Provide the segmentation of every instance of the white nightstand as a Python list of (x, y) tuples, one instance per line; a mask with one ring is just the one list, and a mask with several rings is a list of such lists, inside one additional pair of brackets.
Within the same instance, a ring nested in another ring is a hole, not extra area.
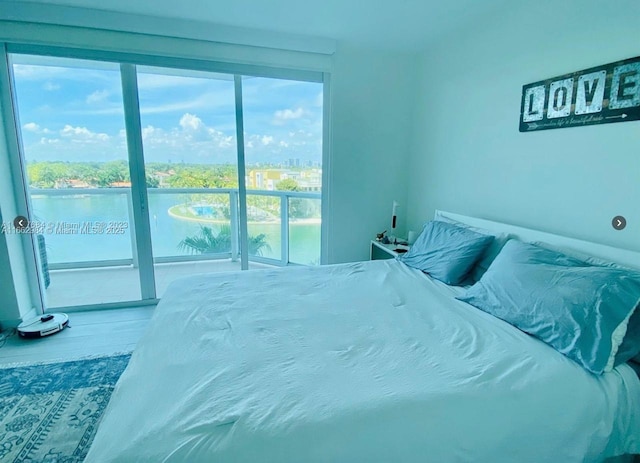
[(370, 260), (374, 260), (391, 259), (396, 257), (400, 254), (396, 249), (404, 249), (408, 250), (410, 246), (402, 245), (388, 244), (384, 244), (375, 240), (371, 240), (370, 249)]

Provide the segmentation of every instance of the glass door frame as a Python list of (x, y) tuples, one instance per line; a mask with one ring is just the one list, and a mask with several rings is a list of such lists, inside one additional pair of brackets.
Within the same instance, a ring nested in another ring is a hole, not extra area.
[[(28, 192), (20, 132), (12, 73), (8, 54), (17, 54), (104, 61), (120, 64), (129, 160), (131, 175), (134, 222), (141, 291), (141, 300), (78, 306), (64, 310), (84, 310), (127, 307), (157, 303), (155, 285), (148, 205), (137, 82), (136, 65), (163, 67), (229, 74), (234, 75), (239, 199), (241, 269), (248, 269), (247, 216), (245, 173), (242, 92), (242, 76), (277, 78), (319, 83), (323, 84), (323, 103), (321, 223), (321, 264), (328, 264), (329, 197), (330, 139), (330, 73), (184, 58), (167, 57), (117, 52), (15, 43), (1, 43), (0, 83), (5, 84), (0, 91), (2, 106), (7, 113), (5, 119), (6, 137), (10, 155), (11, 172), (18, 211), (29, 217), (32, 208)], [(38, 273), (39, 258), (34, 236), (24, 235), (24, 259), (29, 280), (37, 279), (38, 285), (33, 285), (31, 296), (38, 312), (45, 313), (42, 276)]]

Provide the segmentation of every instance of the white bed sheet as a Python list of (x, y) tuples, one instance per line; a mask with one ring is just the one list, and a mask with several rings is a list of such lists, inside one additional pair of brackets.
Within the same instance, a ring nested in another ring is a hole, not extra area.
[(91, 462), (405, 462), (600, 461), (606, 456), (640, 451), (640, 381), (627, 364), (597, 378), (555, 351), (504, 322), (452, 298), (460, 289), (446, 286), (396, 261), (376, 261), (323, 267), (293, 268), (195, 276), (174, 283), (158, 306), (149, 327), (115, 389), (86, 461)]

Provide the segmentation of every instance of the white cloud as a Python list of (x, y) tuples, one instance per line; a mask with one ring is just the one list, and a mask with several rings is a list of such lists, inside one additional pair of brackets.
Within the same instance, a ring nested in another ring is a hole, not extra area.
[(231, 147), (235, 145), (233, 136), (225, 136), (223, 135), (220, 140), (218, 144), (219, 148), (227, 148)]
[(23, 125), (23, 133), (26, 132), (30, 132), (36, 134), (51, 134), (54, 132), (46, 128), (42, 128), (41, 126), (34, 122), (30, 122)]
[(306, 112), (300, 106), (294, 110), (290, 109), (279, 110), (275, 111), (274, 116), (274, 123), (281, 124), (286, 121), (298, 119), (302, 117)]
[(178, 119), (178, 124), (167, 129), (163, 129), (149, 124), (141, 129), (145, 148), (145, 155), (148, 161), (184, 160), (186, 162), (234, 162), (236, 142), (235, 137), (213, 127), (209, 127), (196, 114), (186, 113)]
[(202, 120), (198, 117), (189, 113), (185, 113), (180, 119), (179, 124), (183, 129), (197, 131), (204, 127)]
[[(201, 163), (234, 163), (236, 159), (236, 143), (235, 128), (233, 124), (210, 126), (195, 112), (185, 112), (178, 116), (168, 118), (165, 123), (149, 124), (142, 127), (142, 133), (146, 162), (166, 162), (170, 160), (174, 162)], [(116, 128), (113, 133), (93, 132), (89, 126), (66, 124), (61, 130), (51, 131), (34, 121), (23, 125), (26, 152), (29, 159), (81, 161), (93, 160), (100, 161), (115, 159), (126, 159), (126, 131)], [(249, 153), (248, 162), (281, 162), (291, 158), (319, 160), (321, 153), (321, 135), (312, 131), (299, 129), (291, 130), (271, 127), (261, 133), (245, 133), (245, 146)]]
[(85, 127), (74, 127), (70, 125), (66, 125), (60, 132), (61, 137), (69, 138), (73, 142), (77, 142), (98, 141), (105, 142), (110, 139), (109, 135), (105, 133), (97, 133), (91, 131)]
[[(154, 133), (157, 133), (159, 129), (157, 129), (153, 126), (149, 125), (150, 126), (144, 127), (142, 129), (142, 135), (143, 141), (145, 141), (150, 138), (153, 137)], [(124, 134), (126, 137), (126, 132)]]
[(110, 93), (106, 90), (97, 90), (99, 91), (94, 91), (94, 92), (87, 96), (86, 101), (87, 104), (94, 104), (99, 103), (104, 101), (108, 98), (109, 94)]

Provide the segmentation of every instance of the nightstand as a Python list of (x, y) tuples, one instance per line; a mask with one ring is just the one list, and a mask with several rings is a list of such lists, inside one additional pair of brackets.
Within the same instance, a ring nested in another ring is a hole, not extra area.
[(402, 245), (388, 244), (384, 244), (375, 240), (371, 240), (370, 247), (370, 260), (392, 259), (398, 256), (400, 253), (395, 250), (399, 249), (404, 249), (408, 250), (410, 246)]

